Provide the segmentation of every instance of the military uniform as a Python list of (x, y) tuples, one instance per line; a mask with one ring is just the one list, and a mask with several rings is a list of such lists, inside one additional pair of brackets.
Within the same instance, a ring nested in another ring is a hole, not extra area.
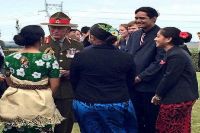
[[(56, 126), (55, 129), (55, 133), (66, 133), (71, 132), (71, 130), (73, 126), (73, 117), (72, 108), (73, 92), (72, 87), (69, 80), (69, 77), (65, 77), (61, 76), (60, 81), (60, 85), (54, 96), (55, 103), (60, 112), (62, 116), (66, 118), (67, 119), (63, 121), (62, 124)], [(63, 41), (63, 42), (56, 41), (51, 38), (51, 36), (47, 36), (49, 37), (46, 37), (45, 44), (42, 45), (40, 50), (44, 52), (54, 54), (56, 58), (59, 63), (60, 67), (60, 69), (67, 70), (69, 70), (71, 62), (74, 56), (74, 54), (78, 52), (83, 49), (83, 45), (80, 43), (74, 40), (65, 38)], [(67, 131), (65, 132), (62, 131)]]

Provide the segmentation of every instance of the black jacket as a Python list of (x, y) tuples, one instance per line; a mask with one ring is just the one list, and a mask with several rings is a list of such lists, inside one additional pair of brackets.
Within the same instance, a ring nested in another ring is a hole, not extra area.
[(119, 49), (124, 52), (127, 52), (127, 48), (125, 47), (127, 47), (127, 43), (125, 39), (123, 41), (122, 39), (119, 43), (119, 47), (121, 47)]
[(133, 57), (126, 53), (121, 52), (120, 50), (116, 48), (112, 45), (104, 44), (105, 45), (93, 46), (89, 46), (79, 53), (76, 54), (72, 62), (70, 72), (70, 77), (72, 86), (75, 91), (75, 98), (82, 101), (86, 102), (95, 103), (106, 103), (121, 102), (128, 101), (129, 97), (128, 90), (133, 89), (134, 67)]
[(163, 76), (156, 90), (156, 94), (162, 98), (161, 102), (167, 104), (174, 103), (178, 103), (182, 102), (195, 100), (199, 97), (198, 92), (198, 86), (195, 69), (194, 68), (192, 64), (192, 61), (189, 55), (182, 48), (178, 47), (175, 46), (167, 52), (166, 57), (166, 59), (162, 62), (166, 62), (161, 64), (163, 64), (162, 71), (163, 69)]
[(154, 27), (147, 32), (142, 45), (140, 45), (140, 41), (143, 31), (144, 30), (139, 30), (131, 34), (127, 45), (128, 53), (132, 54), (134, 57), (134, 61), (136, 65), (136, 76), (138, 76), (143, 80), (140, 83), (135, 85), (135, 89), (140, 92), (155, 92), (156, 87), (160, 78), (159, 73), (161, 66), (162, 65), (159, 65), (160, 60), (163, 58), (165, 53), (163, 49), (156, 48), (156, 44), (154, 40), (160, 28), (156, 25)]

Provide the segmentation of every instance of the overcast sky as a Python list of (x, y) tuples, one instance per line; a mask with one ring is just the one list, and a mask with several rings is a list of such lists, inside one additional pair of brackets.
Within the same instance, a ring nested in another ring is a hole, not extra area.
[[(193, 35), (193, 41), (199, 41), (196, 33), (200, 31), (200, 0), (145, 0), (62, 0), (46, 0), (50, 4), (61, 4), (63, 1), (63, 11), (71, 18), (71, 22), (79, 25), (78, 30), (83, 26), (90, 26), (95, 23), (102, 22), (108, 23), (112, 25), (116, 28), (122, 23), (127, 23), (134, 19), (134, 11), (138, 8), (142, 6), (150, 6), (156, 9), (161, 14), (158, 18), (157, 23), (160, 27), (173, 26), (180, 28), (183, 31), (190, 31)], [(0, 18), (0, 22), (1, 40), (8, 41), (12, 41), (13, 36), (17, 33), (15, 26), (17, 18), (19, 20), (19, 24), (21, 28), (27, 25), (32, 24), (39, 24), (43, 22), (48, 22), (48, 18), (45, 12), (38, 12), (45, 9), (44, 2), (45, 0), (1, 0), (1, 7), (0, 9), (1, 13)], [(52, 14), (61, 9), (59, 8), (52, 7), (49, 9), (49, 13)], [(41, 26), (44, 28), (47, 35), (49, 34), (47, 26)]]

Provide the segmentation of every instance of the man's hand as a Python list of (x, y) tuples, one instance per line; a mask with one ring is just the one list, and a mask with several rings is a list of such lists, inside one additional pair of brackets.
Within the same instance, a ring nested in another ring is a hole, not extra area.
[(156, 95), (152, 98), (151, 103), (153, 103), (155, 105), (159, 105), (160, 103), (161, 98), (158, 96)]
[(69, 79), (70, 71), (68, 70), (60, 70), (61, 77), (68, 77)]

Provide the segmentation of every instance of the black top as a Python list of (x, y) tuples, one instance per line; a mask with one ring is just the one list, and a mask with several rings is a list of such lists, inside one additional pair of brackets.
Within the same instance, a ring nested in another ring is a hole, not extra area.
[(75, 91), (75, 98), (82, 101), (86, 102), (95, 103), (106, 103), (123, 102), (129, 100), (128, 89), (133, 89), (134, 68), (134, 64), (132, 56), (126, 53), (124, 53), (119, 50), (112, 45), (104, 44), (105, 45), (93, 46), (93, 45), (86, 48), (81, 52), (76, 54), (71, 64), (70, 77), (73, 88)]
[(187, 101), (191, 101), (196, 99), (199, 97), (198, 92), (198, 84), (197, 82), (196, 73), (192, 64), (192, 61), (190, 57), (186, 52), (186, 51), (179, 47), (174, 47), (168, 51), (166, 55), (166, 59), (160, 64), (163, 64), (162, 71), (163, 69), (163, 76), (157, 88), (156, 93), (158, 95), (162, 98), (161, 102), (166, 104), (171, 103), (178, 103)]
[(136, 91), (143, 92), (155, 92), (157, 84), (159, 80), (159, 72), (161, 68), (159, 64), (160, 60), (163, 58), (165, 53), (163, 49), (161, 49), (157, 48), (154, 39), (156, 36), (160, 28), (156, 25), (154, 27), (145, 33), (144, 41), (142, 45), (140, 45), (140, 41), (141, 37), (144, 32), (143, 30), (139, 30), (131, 34), (129, 38), (127, 46), (128, 52), (134, 56), (134, 61), (136, 65), (136, 76), (139, 76), (142, 80), (141, 82), (135, 85), (135, 87)]
[(86, 47), (90, 46), (91, 44), (89, 41), (89, 35), (85, 37), (82, 43), (83, 43), (83, 46)]
[(180, 45), (181, 49), (182, 47), (191, 57), (192, 54), (188, 48), (186, 44)]
[(127, 45), (127, 40), (123, 39), (125, 40), (121, 40), (119, 43), (119, 47), (121, 47), (119, 49), (123, 52), (128, 52)]

